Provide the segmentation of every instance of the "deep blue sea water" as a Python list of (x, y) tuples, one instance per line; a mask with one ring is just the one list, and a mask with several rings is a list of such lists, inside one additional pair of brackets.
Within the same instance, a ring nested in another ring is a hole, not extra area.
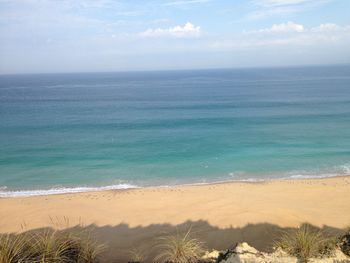
[(139, 186), (158, 186), (231, 180), (259, 180), (281, 178), (319, 177), (350, 174), (350, 66), (319, 67), (178, 71), (118, 73), (19, 75), (0, 75), (0, 196), (22, 195), (89, 190), (101, 187), (106, 189)]

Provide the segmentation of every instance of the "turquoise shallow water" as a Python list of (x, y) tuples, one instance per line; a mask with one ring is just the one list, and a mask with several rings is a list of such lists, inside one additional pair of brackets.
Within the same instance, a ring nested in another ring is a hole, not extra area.
[(153, 186), (210, 182), (228, 180), (259, 180), (279, 178), (298, 178), (350, 174), (350, 66), (326, 67), (184, 71), (162, 72), (27, 75), (0, 75), (0, 196), (92, 190), (100, 187), (119, 188), (138, 186)]

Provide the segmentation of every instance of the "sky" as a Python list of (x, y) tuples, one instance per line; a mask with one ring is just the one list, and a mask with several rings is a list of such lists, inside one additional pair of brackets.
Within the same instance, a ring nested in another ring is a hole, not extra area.
[(141, 0), (0, 0), (0, 74), (27, 73), (80, 72), (94, 72), (217, 68), (262, 67), (337, 64), (350, 63), (350, 0), (344, 0)]

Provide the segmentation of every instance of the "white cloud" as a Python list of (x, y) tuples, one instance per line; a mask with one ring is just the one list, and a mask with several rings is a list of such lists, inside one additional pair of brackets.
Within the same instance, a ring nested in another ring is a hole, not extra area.
[(266, 28), (258, 30), (258, 32), (277, 33), (284, 33), (295, 32), (299, 32), (299, 33), (304, 31), (304, 26), (300, 24), (297, 24), (293, 22), (290, 21), (286, 23), (276, 24), (272, 25), (270, 28)]
[(323, 32), (332, 31), (340, 29), (341, 28), (337, 25), (333, 23), (326, 23), (322, 24), (318, 26), (311, 29), (311, 31), (316, 32)]
[(140, 36), (145, 37), (169, 37), (182, 38), (195, 37), (199, 37), (201, 33), (200, 26), (194, 26), (192, 23), (188, 22), (183, 26), (179, 25), (177, 26), (164, 29), (163, 28), (149, 29), (141, 33), (140, 32)]
[[(251, 31), (241, 35), (232, 36), (231, 39), (223, 39), (217, 40), (211, 43), (210, 46), (213, 50), (222, 50), (231, 51), (245, 49), (251, 49), (265, 47), (265, 48), (282, 47), (288, 47), (292, 49), (296, 49), (300, 47), (306, 47), (315, 48), (324, 47), (347, 46), (350, 42), (350, 25), (346, 25), (342, 26), (331, 23), (325, 23), (313, 28), (305, 28), (301, 25), (290, 23), (291, 24), (285, 23), (284, 24), (274, 25), (270, 28)], [(270, 34), (270, 32), (276, 32), (276, 34)], [(264, 33), (268, 31), (268, 35)], [(284, 32), (290, 32), (287, 34)]]

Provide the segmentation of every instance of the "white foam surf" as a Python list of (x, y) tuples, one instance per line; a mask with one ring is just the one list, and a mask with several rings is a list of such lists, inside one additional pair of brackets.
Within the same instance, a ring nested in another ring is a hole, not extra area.
[[(198, 182), (176, 183), (168, 185), (160, 184), (148, 185), (147, 187), (165, 188), (172, 187), (215, 184), (221, 183), (238, 182), (252, 182), (250, 183), (277, 180), (292, 180), (313, 179), (317, 179), (341, 176), (350, 176), (350, 165), (348, 164), (342, 165), (333, 167), (332, 172), (308, 171), (304, 170), (294, 171), (282, 174), (274, 174), (272, 177), (271, 174), (265, 174), (258, 177), (251, 174), (249, 175), (243, 172), (235, 173), (229, 173), (227, 177), (221, 177), (221, 179), (206, 180)], [(147, 186), (141, 186), (124, 183), (112, 185), (97, 187), (87, 187), (83, 186), (77, 187), (60, 187), (48, 189), (30, 190), (10, 190), (5, 186), (0, 186), (0, 198), (13, 197), (27, 197), (34, 196), (51, 195), (75, 193), (91, 192), (109, 190), (117, 190), (142, 188)]]
[(31, 196), (52, 195), (60, 194), (75, 193), (90, 192), (108, 190), (118, 190), (127, 189), (140, 188), (139, 186), (128, 184), (116, 184), (118, 185), (114, 185), (99, 187), (76, 187), (68, 188), (70, 187), (53, 188), (45, 190), (46, 189), (38, 190), (26, 190), (10, 191), (6, 191), (4, 186), (2, 190), (0, 187), (0, 198), (9, 197), (27, 197)]

